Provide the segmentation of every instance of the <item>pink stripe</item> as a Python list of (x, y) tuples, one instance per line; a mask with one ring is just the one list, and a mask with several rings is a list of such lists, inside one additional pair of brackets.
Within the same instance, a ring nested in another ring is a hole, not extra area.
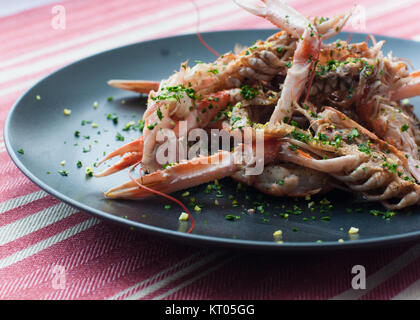
[(45, 197), (38, 200), (33, 201), (27, 204), (0, 214), (0, 227), (21, 219), (40, 211), (50, 207), (59, 203), (59, 200), (49, 195)]
[[(31, 233), (16, 240), (8, 243), (2, 246), (2, 250), (0, 252), (0, 259), (4, 258), (22, 250), (32, 245), (50, 237), (63, 231), (92, 217), (84, 213), (78, 212), (68, 217), (53, 224)], [(31, 258), (26, 259), (21, 263), (21, 267), (30, 269), (35, 267), (32, 256)], [(36, 267), (40, 267), (39, 260), (36, 264)], [(28, 263), (26, 260), (33, 261)], [(4, 269), (11, 268), (8, 267)]]

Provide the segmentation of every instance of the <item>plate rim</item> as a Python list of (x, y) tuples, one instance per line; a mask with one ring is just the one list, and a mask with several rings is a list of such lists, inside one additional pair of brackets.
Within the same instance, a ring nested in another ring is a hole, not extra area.
[[(161, 237), (169, 238), (193, 245), (209, 245), (217, 247), (233, 248), (244, 250), (256, 250), (285, 252), (296, 251), (296, 252), (309, 251), (343, 250), (348, 249), (382, 247), (388, 244), (395, 245), (414, 240), (420, 239), (420, 230), (396, 235), (382, 236), (369, 239), (348, 240), (343, 242), (333, 241), (327, 241), (319, 243), (315, 242), (298, 242), (286, 241), (281, 244), (275, 242), (254, 240), (228, 238), (190, 233), (191, 234), (154, 226), (139, 222), (122, 218), (87, 205), (69, 197), (43, 182), (21, 162), (16, 152), (12, 149), (9, 130), (13, 115), (18, 108), (22, 100), (35, 88), (40, 84), (56, 74), (65, 70), (75, 65), (98, 56), (141, 44), (157, 42), (168, 39), (181, 38), (190, 38), (196, 36), (195, 32), (173, 36), (156, 38), (120, 46), (99, 52), (88, 56), (65, 65), (39, 79), (32, 85), (22, 93), (9, 110), (4, 124), (3, 133), (4, 141), (7, 153), (20, 171), (30, 180), (43, 190), (69, 205), (103, 220), (139, 230)], [(253, 32), (258, 31), (277, 32), (279, 29), (269, 28), (262, 29), (238, 29), (204, 32), (200, 32), (201, 36), (222, 34), (228, 32)], [(372, 34), (385, 40), (396, 40), (411, 43), (416, 43), (416, 41), (408, 39), (393, 37), (377, 34)], [(369, 34), (357, 32), (342, 32), (340, 34), (352, 34), (366, 36)]]

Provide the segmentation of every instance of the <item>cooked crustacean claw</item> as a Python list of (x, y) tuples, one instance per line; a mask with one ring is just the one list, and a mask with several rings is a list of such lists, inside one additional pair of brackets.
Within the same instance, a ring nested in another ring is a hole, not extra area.
[(398, 89), (392, 92), (390, 97), (392, 101), (400, 100), (413, 97), (420, 95), (420, 70), (417, 71), (413, 72), (412, 72), (406, 80), (406, 83)]
[(95, 177), (103, 177), (124, 169), (140, 161), (142, 157), (143, 151), (143, 138), (142, 136), (137, 139), (129, 143), (128, 143), (112, 152), (102, 159), (97, 163), (97, 168), (106, 161), (118, 156), (123, 158), (115, 164), (103, 171), (94, 174)]
[(181, 163), (170, 166), (165, 169), (156, 171), (156, 172), (142, 176), (136, 179), (138, 183), (137, 185), (134, 181), (130, 181), (117, 187), (110, 189), (104, 195), (109, 198), (123, 198), (136, 199), (154, 195), (148, 190), (141, 188), (138, 184), (157, 190), (164, 193), (170, 193), (198, 185), (228, 176), (239, 170), (240, 166), (234, 161), (235, 153), (231, 153), (226, 151), (221, 151), (218, 153), (204, 159), (197, 158)]
[[(283, 148), (282, 159), (286, 159), (296, 164), (315, 169), (322, 172), (330, 174), (336, 179), (344, 183), (351, 190), (362, 193), (367, 200), (374, 201), (381, 201), (388, 209), (400, 209), (420, 202), (420, 187), (411, 176), (407, 159), (402, 152), (390, 144), (382, 140), (337, 110), (326, 106), (324, 113), (319, 114), (319, 119), (313, 121), (312, 125), (316, 132), (316, 136), (320, 137), (324, 143), (296, 141), (294, 150)], [(312, 151), (318, 147), (318, 154)], [(292, 144), (292, 138), (287, 141)], [(297, 148), (302, 149), (296, 153)]]
[(156, 91), (159, 89), (160, 83), (161, 82), (142, 80), (109, 80), (107, 85), (121, 89), (135, 92), (145, 94), (149, 94), (151, 90)]

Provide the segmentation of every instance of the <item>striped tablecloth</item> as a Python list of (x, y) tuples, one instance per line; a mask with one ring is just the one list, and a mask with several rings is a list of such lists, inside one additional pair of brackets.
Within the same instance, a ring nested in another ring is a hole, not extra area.
[[(304, 256), (273, 256), (230, 252), (184, 246), (103, 222), (68, 206), (42, 191), (25, 177), (13, 164), (6, 151), (1, 132), (0, 139), (0, 299), (281, 299), (329, 299), (333, 298), (376, 299), (420, 298), (420, 245), (415, 243), (377, 250)], [(23, 1), (0, 2), (0, 127), (2, 131), (6, 115), (16, 99), (39, 78), (66, 64), (95, 53), (118, 46), (153, 38), (196, 32), (197, 13), (191, 0), (79, 0), (58, 2), (50, 0)], [(365, 23), (353, 23), (353, 27), (366, 27), (366, 32), (416, 39), (420, 39), (420, 24), (418, 16), (420, 1), (408, 0), (352, 0), (332, 1), (294, 0), (289, 3), (307, 15), (329, 16), (357, 4), (366, 18)], [(231, 29), (272, 27), (269, 23), (248, 13), (226, 0), (196, 0), (200, 14), (200, 31)], [(356, 264), (366, 267), (366, 290), (352, 290), (352, 269)], [(65, 8), (65, 29), (54, 18)]]

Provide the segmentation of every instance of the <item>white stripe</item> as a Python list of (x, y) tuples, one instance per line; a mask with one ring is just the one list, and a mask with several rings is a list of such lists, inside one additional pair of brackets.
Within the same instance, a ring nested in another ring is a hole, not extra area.
[(1, 203), (0, 204), (0, 214), (24, 205), (36, 200), (40, 199), (48, 195), (47, 193), (42, 190), (41, 190), (25, 195), (8, 200)]
[(416, 281), (404, 290), (391, 299), (395, 300), (420, 300), (420, 280), (418, 280)]
[(153, 284), (141, 290), (126, 298), (128, 300), (135, 300), (140, 299), (164, 287), (174, 281), (192, 272), (202, 266), (214, 260), (223, 254), (220, 252), (216, 252), (212, 254), (205, 257), (183, 269), (165, 278), (160, 281)]
[(22, 237), (46, 227), (50, 225), (66, 218), (79, 211), (62, 202), (61, 203), (45, 209), (36, 213), (0, 227), (0, 246), (5, 244), (16, 240)]
[(364, 290), (360, 289), (360, 290), (349, 289), (342, 293), (332, 298), (332, 300), (356, 300), (375, 288), (379, 285), (384, 282), (397, 273), (402, 269), (420, 256), (420, 243), (411, 248), (388, 264), (383, 267), (379, 270), (370, 276), (366, 278), (366, 289)]
[(101, 220), (91, 218), (80, 223), (59, 233), (41, 241), (33, 245), (0, 260), (0, 269), (7, 267), (22, 260), (38, 253), (43, 250), (71, 237), (99, 223)]
[(218, 269), (229, 262), (235, 258), (236, 258), (236, 256), (232, 256), (208, 269), (184, 282), (175, 287), (160, 295), (153, 298), (153, 300), (160, 300), (178, 291), (194, 282), (203, 277)]

